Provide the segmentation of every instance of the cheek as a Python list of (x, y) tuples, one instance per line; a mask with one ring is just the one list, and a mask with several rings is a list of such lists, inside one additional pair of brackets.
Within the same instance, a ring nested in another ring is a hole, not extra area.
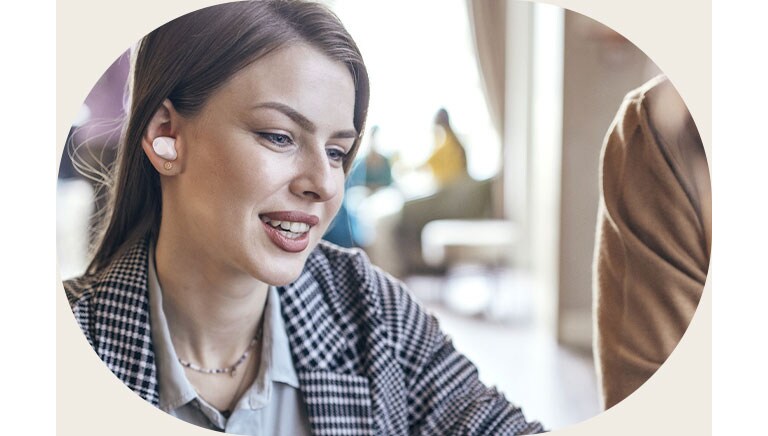
[(219, 203), (227, 203), (228, 207), (237, 209), (243, 206), (247, 206), (261, 201), (270, 196), (275, 187), (279, 182), (280, 171), (274, 163), (264, 159), (258, 153), (230, 153), (213, 164), (210, 171), (216, 172), (213, 176), (209, 187)]
[(343, 189), (341, 195), (338, 196), (338, 199), (335, 199), (329, 207), (330, 209), (330, 215), (331, 219), (335, 218), (335, 217), (338, 213), (341, 207), (343, 200), (344, 196), (343, 193)]

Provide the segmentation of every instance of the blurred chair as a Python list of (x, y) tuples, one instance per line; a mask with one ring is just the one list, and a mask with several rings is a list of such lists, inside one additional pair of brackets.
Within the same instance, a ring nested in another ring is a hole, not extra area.
[(484, 220), (437, 220), (427, 223), (422, 230), (421, 237), (422, 252), (426, 263), (431, 266), (442, 266), (449, 268), (461, 263), (481, 264), (493, 268), (510, 266), (512, 262), (512, 254), (519, 239), (519, 230), (517, 225), (511, 221), (482, 219)]
[(455, 181), (434, 194), (423, 198), (407, 201), (403, 206), (399, 222), (395, 230), (398, 245), (400, 249), (400, 262), (404, 274), (432, 273), (445, 273), (445, 265), (426, 263), (422, 253), (422, 230), (431, 221), (448, 219), (461, 220), (489, 219), (493, 216), (492, 191), (492, 179), (477, 181), (467, 177)]

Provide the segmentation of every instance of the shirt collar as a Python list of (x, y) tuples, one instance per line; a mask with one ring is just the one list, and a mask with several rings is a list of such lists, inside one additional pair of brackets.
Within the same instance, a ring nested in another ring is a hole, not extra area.
[(283, 319), (281, 313), (280, 300), (276, 287), (270, 285), (266, 309), (267, 317), (265, 321), (269, 327), (266, 331), (270, 334), (272, 343), (271, 348), (272, 352), (271, 371), (271, 377), (273, 381), (283, 383), (291, 386), (295, 388), (299, 388), (299, 383), (292, 359), (288, 337)]
[[(270, 286), (264, 313), (262, 360), (257, 378), (236, 407), (262, 408), (269, 402), (271, 395), (271, 382), (284, 383), (298, 390), (299, 382), (291, 356), (289, 342), (281, 312), (279, 296), (275, 287)], [(151, 330), (156, 356), (161, 409), (167, 412), (182, 406), (198, 397), (197, 392), (186, 377), (173, 346), (169, 329), (162, 305), (162, 292), (156, 272), (154, 260), (154, 245), (149, 250), (148, 288), (150, 300), (150, 308)]]

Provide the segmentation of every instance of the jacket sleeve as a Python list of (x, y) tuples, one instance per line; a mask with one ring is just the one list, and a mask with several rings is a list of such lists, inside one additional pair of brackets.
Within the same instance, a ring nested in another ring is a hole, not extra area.
[(633, 392), (649, 378), (667, 358), (682, 337), (696, 309), (707, 277), (711, 228), (711, 196), (707, 166), (703, 146), (683, 102), (668, 82), (664, 81), (648, 89), (631, 93), (625, 99), (606, 138), (601, 157), (600, 190), (594, 278), (596, 332), (595, 355), (605, 408), (610, 408)]
[(499, 392), (480, 383), (476, 369), (472, 363), (455, 349), (449, 337), (440, 330), (437, 319), (429, 314), (412, 299), (402, 283), (375, 268), (372, 280), (377, 281), (382, 293), (382, 305), (385, 321), (396, 347), (398, 360), (406, 376), (409, 434), (422, 435), (521, 435), (544, 432), (540, 423), (526, 421), (520, 408), (513, 405)]

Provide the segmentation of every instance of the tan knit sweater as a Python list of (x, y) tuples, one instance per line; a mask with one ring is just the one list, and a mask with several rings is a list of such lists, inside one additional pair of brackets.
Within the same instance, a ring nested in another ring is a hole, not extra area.
[(698, 132), (681, 98), (666, 78), (660, 76), (631, 92), (625, 98), (606, 138), (601, 157), (600, 188), (601, 192), (594, 269), (595, 358), (605, 409), (611, 407), (632, 393), (652, 375), (671, 353), (683, 335), (698, 305), (708, 271), (711, 240), (711, 186), (705, 154)]

